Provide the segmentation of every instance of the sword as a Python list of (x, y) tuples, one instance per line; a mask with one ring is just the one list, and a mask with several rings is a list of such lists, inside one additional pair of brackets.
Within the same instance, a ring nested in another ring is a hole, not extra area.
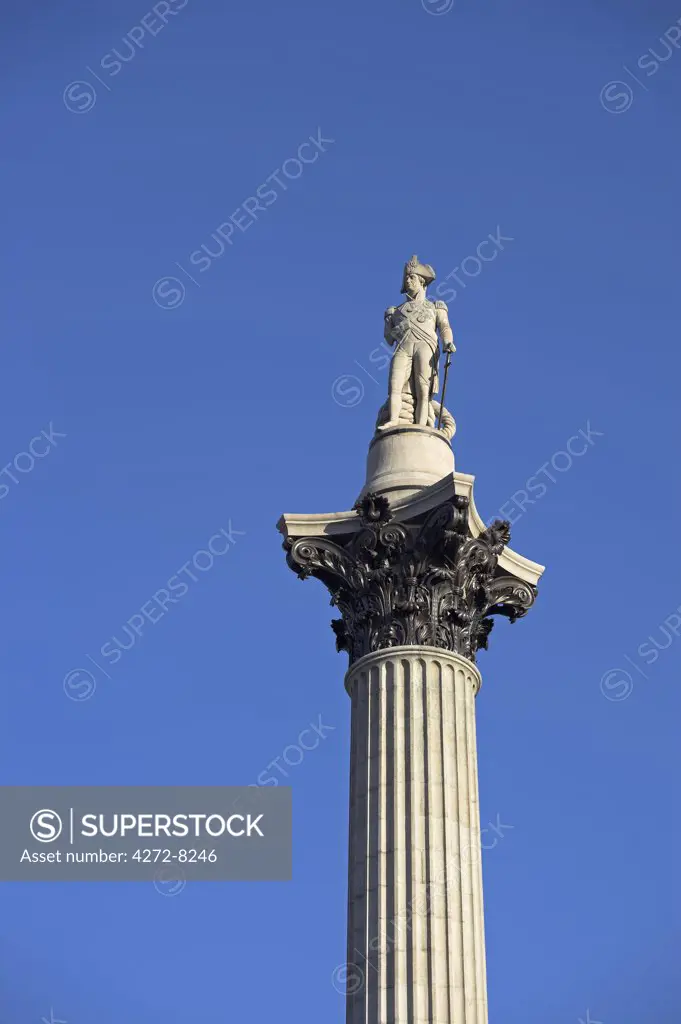
[(437, 429), (441, 429), (442, 415), (444, 407), (445, 396), (448, 372), (451, 360), (451, 351), (447, 351), (443, 379), (443, 383), (441, 395), (440, 408), (437, 425)]

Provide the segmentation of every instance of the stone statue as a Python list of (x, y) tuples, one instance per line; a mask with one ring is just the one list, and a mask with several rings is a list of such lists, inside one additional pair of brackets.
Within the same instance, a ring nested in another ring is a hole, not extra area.
[[(397, 347), (391, 361), (387, 414), (385, 408), (380, 411), (377, 429), (381, 431), (402, 423), (433, 426), (435, 421), (435, 412), (432, 397), (439, 389), (437, 368), (440, 354), (438, 340), (438, 331), (445, 352), (456, 352), (445, 302), (440, 300), (433, 302), (426, 297), (426, 288), (437, 277), (432, 266), (420, 263), (415, 254), (405, 266), (401, 291), (408, 299), (398, 307), (389, 307), (384, 314), (384, 340)], [(447, 412), (448, 419), (454, 422)]]

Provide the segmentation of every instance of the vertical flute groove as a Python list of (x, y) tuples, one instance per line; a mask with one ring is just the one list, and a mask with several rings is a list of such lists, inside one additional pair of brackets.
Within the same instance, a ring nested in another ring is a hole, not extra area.
[(388, 971), (389, 961), (387, 943), (387, 932), (389, 923), (388, 878), (387, 822), (388, 775), (387, 770), (388, 748), (388, 699), (385, 662), (377, 670), (377, 677), (379, 708), (379, 721), (378, 730), (379, 748), (377, 752), (378, 774), (377, 805), (379, 820), (377, 862), (377, 881), (378, 885), (377, 898), (378, 921), (377, 928), (377, 950), (379, 993), (379, 1020), (388, 1021)]
[(389, 670), (393, 675), (395, 688), (394, 701), (394, 814), (393, 831), (395, 838), (394, 863), (395, 906), (394, 939), (394, 1020), (398, 1022), (408, 1020), (407, 977), (407, 943), (406, 930), (407, 918), (406, 851), (408, 836), (405, 826), (406, 816), (405, 786), (407, 773), (405, 719), (405, 689), (408, 683), (407, 673), (403, 665), (390, 663)]
[[(474, 790), (478, 797), (478, 801), (476, 825), (480, 842), (480, 848), (477, 868), (476, 891), (478, 895), (478, 952), (476, 963), (478, 970), (478, 994), (479, 1020), (480, 1024), (485, 1024), (487, 1017), (487, 1010), (486, 993), (487, 989), (486, 972), (486, 958), (484, 932), (484, 898), (480, 820), (476, 725), (475, 718), (475, 688), (470, 701), (471, 708), (470, 712), (476, 747), (473, 768), (473, 780)], [(470, 682), (474, 686), (474, 679)]]
[(366, 658), (348, 672), (348, 689), (352, 698), (349, 869), (347, 1024), (487, 1024), (474, 705), (477, 671), (460, 656), (435, 649), (415, 648), (386, 649)]
[(468, 766), (468, 778), (471, 812), (471, 836), (470, 840), (471, 850), (471, 872), (476, 974), (475, 981), (475, 1024), (481, 1024), (479, 1015), (481, 1010), (480, 1001), (484, 967), (484, 945), (482, 904), (481, 847), (479, 799), (477, 780), (477, 759), (473, 679), (466, 673), (465, 683), (466, 719), (469, 751)]

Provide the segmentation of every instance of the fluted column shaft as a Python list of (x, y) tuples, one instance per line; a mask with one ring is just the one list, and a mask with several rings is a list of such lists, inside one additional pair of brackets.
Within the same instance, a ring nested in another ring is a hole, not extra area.
[(486, 978), (474, 698), (482, 682), (476, 667), (464, 657), (437, 648), (409, 646), (382, 650), (359, 659), (349, 670), (345, 682), (352, 701), (348, 917), (347, 1024), (487, 1024)]

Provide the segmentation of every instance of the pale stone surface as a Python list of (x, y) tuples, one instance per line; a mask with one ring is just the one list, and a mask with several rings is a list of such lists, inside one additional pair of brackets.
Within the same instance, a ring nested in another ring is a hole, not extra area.
[(430, 265), (420, 263), (414, 254), (405, 266), (403, 275), (402, 292), (407, 295), (407, 301), (396, 307), (389, 307), (384, 313), (384, 339), (395, 348), (390, 369), (387, 419), (377, 427), (378, 431), (390, 429), (405, 421), (423, 426), (433, 421), (432, 397), (439, 389), (438, 371), (439, 351), (438, 335), (446, 352), (455, 352), (446, 303), (440, 300), (433, 302), (426, 297), (427, 286), (435, 279), (435, 272)]
[(396, 499), (409, 497), (429, 486), (438, 483), (454, 473), (454, 457), (450, 444), (442, 432), (426, 426), (402, 425), (376, 434), (369, 447), (366, 480), (361, 496), (369, 492), (384, 494), (393, 503)]
[[(413, 495), (390, 501), (396, 522), (404, 522), (426, 513), (459, 494), (469, 499), (469, 526), (472, 536), (477, 537), (485, 531), (485, 524), (475, 505), (473, 493), (474, 475), (455, 472), (441, 481)], [(277, 525), (285, 539), (292, 540), (307, 536), (326, 536), (331, 539), (363, 530), (355, 510), (338, 512), (305, 514), (283, 514)], [(525, 557), (506, 546), (499, 557), (499, 567), (535, 587), (544, 571), (544, 566)]]
[[(426, 426), (437, 428), (439, 433), (451, 441), (456, 431), (456, 423), (451, 413), (438, 402), (433, 400), (429, 404), (429, 411)], [(399, 417), (398, 425), (414, 425), (413, 402), (406, 388), (403, 392), (403, 400)], [(387, 400), (379, 410), (376, 422), (376, 432), (387, 423), (389, 414), (389, 404)], [(439, 415), (442, 408), (442, 416)]]
[(464, 657), (431, 647), (407, 646), (378, 651), (358, 660), (347, 673), (346, 684), (352, 703), (349, 871), (347, 1024), (487, 1024), (486, 977), (474, 699), (482, 681), (477, 668)]

